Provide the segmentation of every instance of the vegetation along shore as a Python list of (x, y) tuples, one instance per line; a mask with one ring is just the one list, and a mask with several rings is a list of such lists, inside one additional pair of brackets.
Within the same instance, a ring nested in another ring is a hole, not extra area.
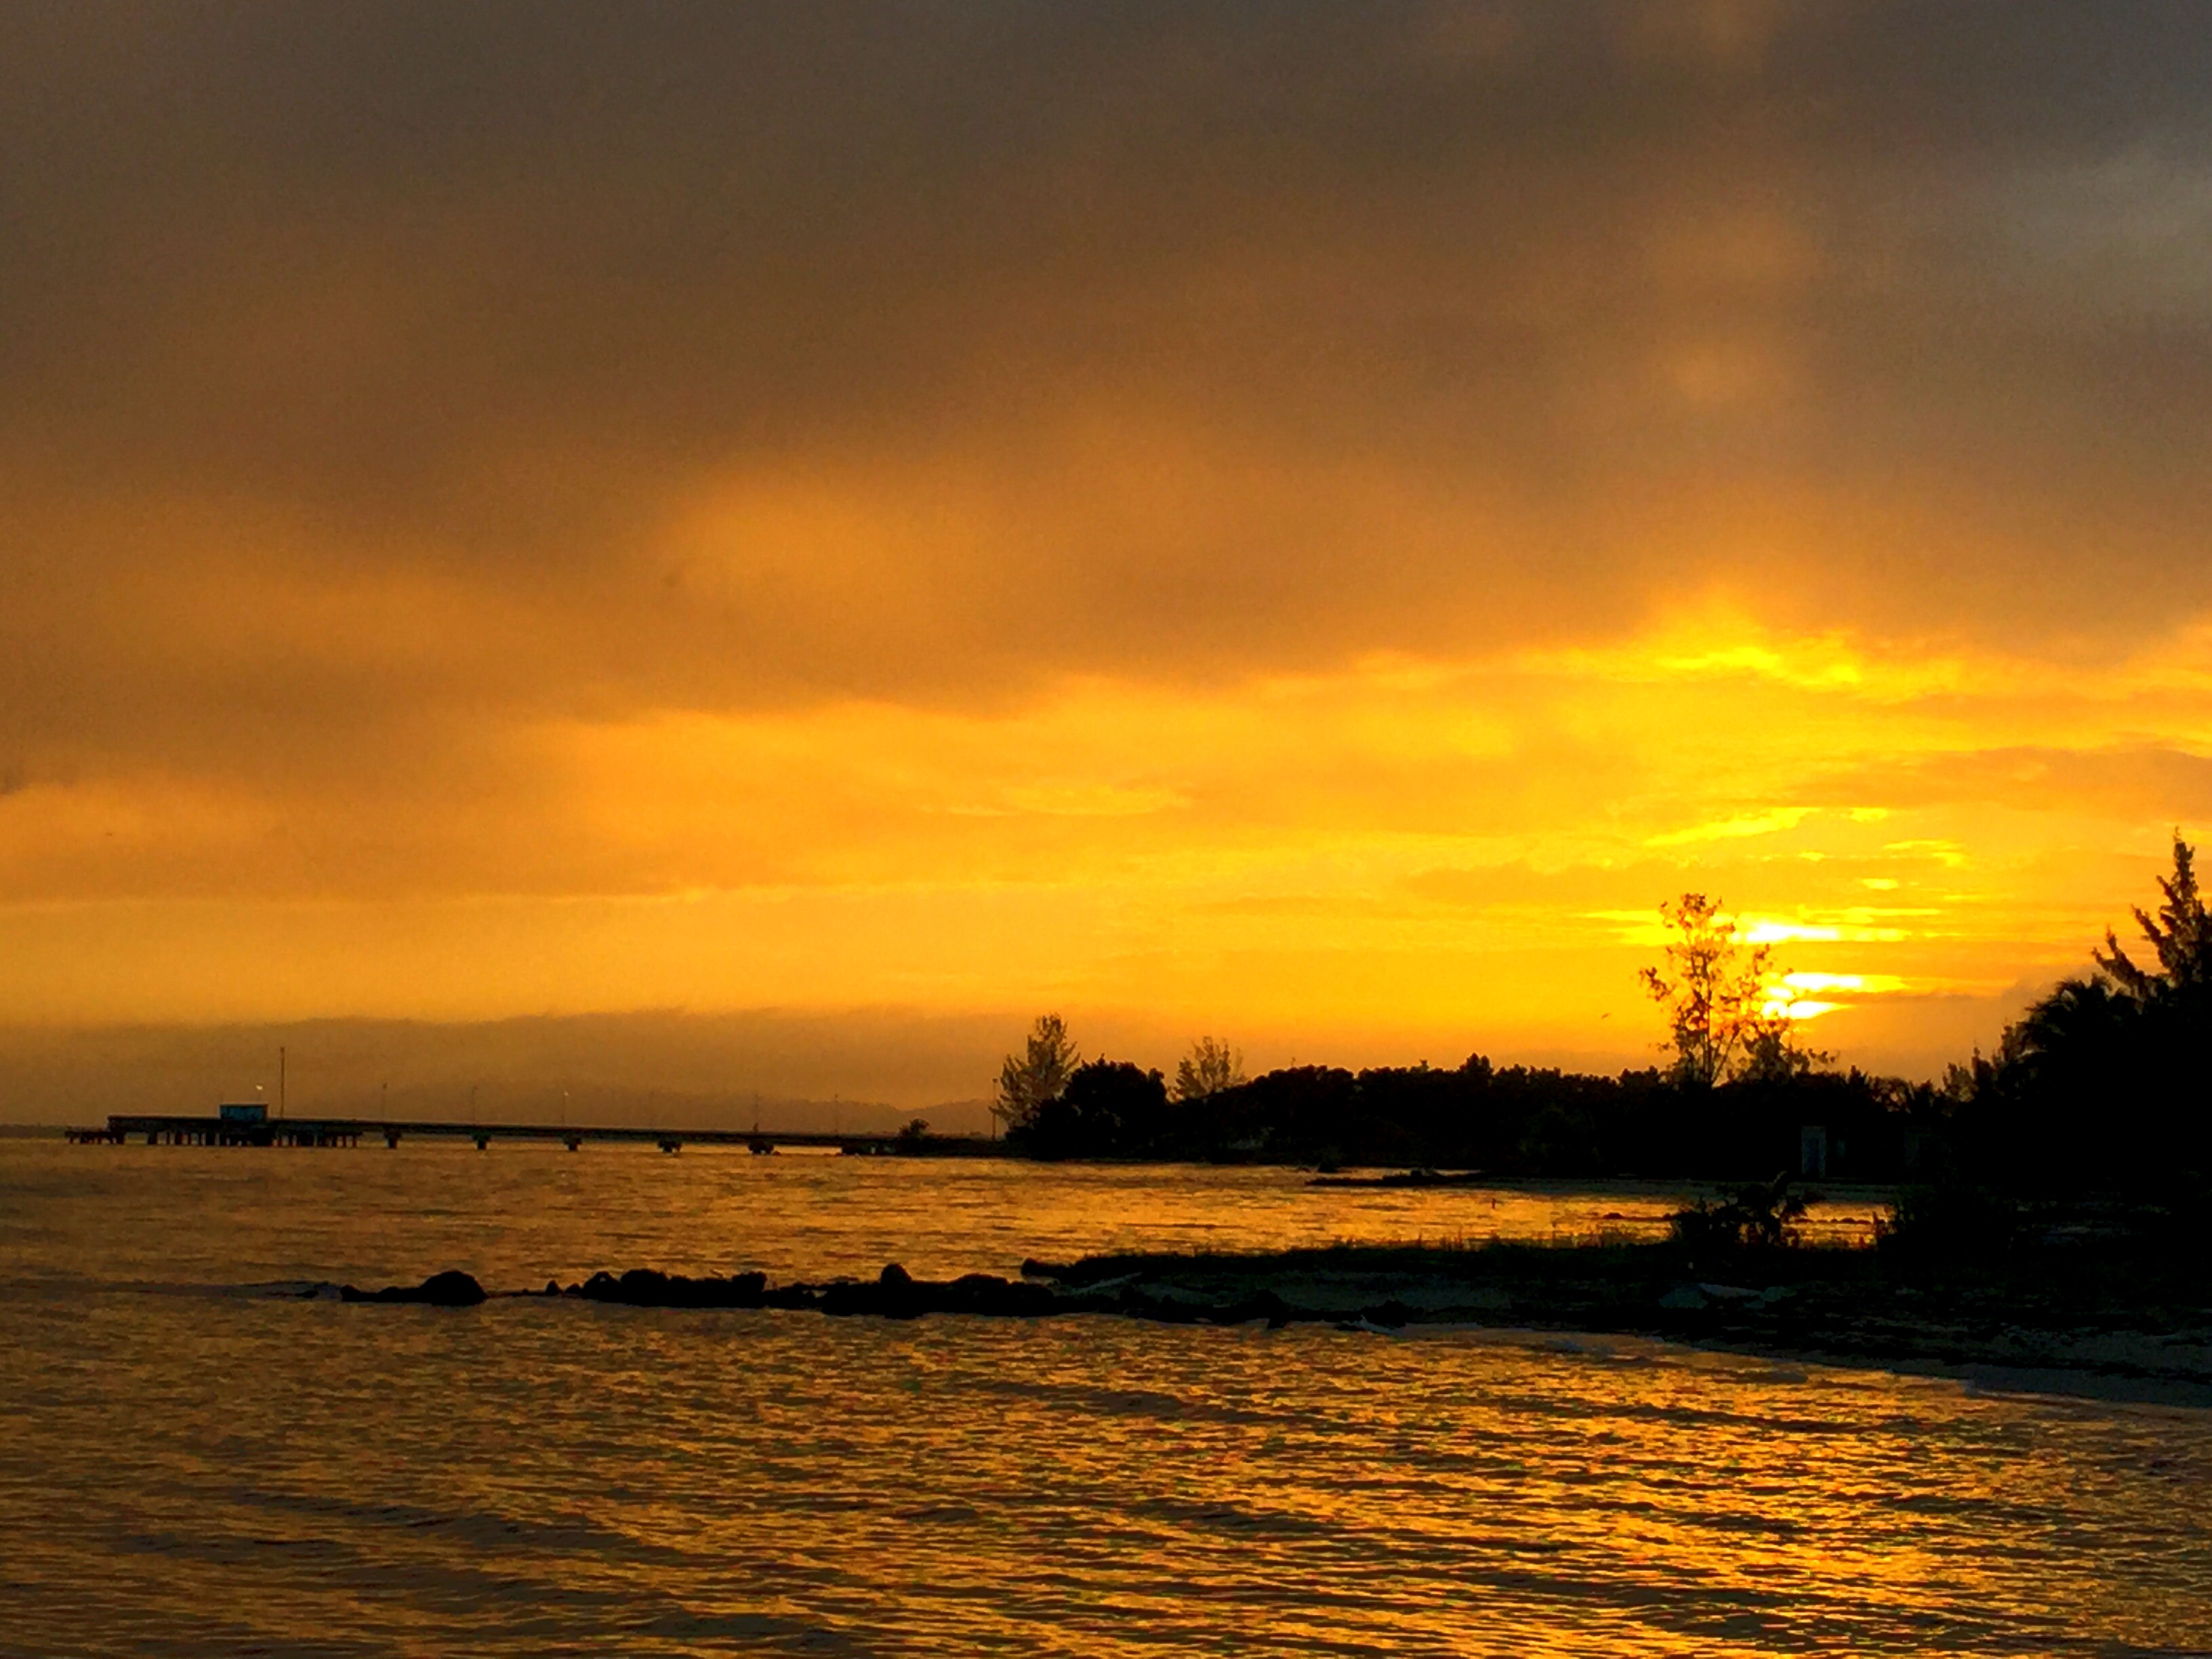
[[(2039, 1370), (2170, 1396), (2212, 1401), (2212, 1237), (2205, 1227), (2212, 1112), (2205, 1039), (2212, 1022), (2212, 926), (2196, 884), (2192, 848), (2177, 837), (2159, 911), (2134, 913), (2157, 965), (2139, 965), (2110, 933), (2091, 972), (2064, 981), (2005, 1033), (1996, 1054), (1954, 1066), (1941, 1086), (1830, 1072), (1760, 993), (1772, 969), (1762, 952), (1741, 950), (1717, 904), (1691, 894), (1667, 910), (1676, 941), (1645, 981), (1668, 1013), (1674, 1064), (1607, 1079), (1491, 1065), (1478, 1055), (1456, 1070), (1296, 1068), (1245, 1080), (1227, 1047), (1206, 1039), (1182, 1065), (1175, 1087), (1127, 1062), (1079, 1061), (1062, 1023), (1048, 1015), (1005, 1068), (1000, 1097), (1011, 1149), (1034, 1156), (1303, 1156), (1316, 1164), (1415, 1163), (1389, 1184), (1442, 1184), (1431, 1164), (1516, 1174), (1714, 1176), (1791, 1167), (1817, 1124), (1821, 1157), (1841, 1174), (1907, 1178), (1868, 1245), (1808, 1243), (1800, 1234), (1808, 1193), (1786, 1173), (1746, 1182), (1674, 1212), (1664, 1241), (1352, 1245), (1244, 1255), (1137, 1254), (1025, 1264), (1019, 1280), (981, 1273), (933, 1282), (889, 1265), (876, 1279), (771, 1286), (761, 1273), (694, 1279), (641, 1267), (520, 1294), (649, 1307), (775, 1309), (887, 1317), (1111, 1315), (1176, 1322), (1323, 1322), (1377, 1330), (1462, 1326), (1621, 1333), (1902, 1368)], [(487, 1294), (468, 1274), (447, 1272), (416, 1286), (337, 1292), (346, 1301), (475, 1304)]]
[(1081, 1058), (1063, 1021), (1047, 1014), (1002, 1067), (996, 1106), (1010, 1152), (1045, 1158), (1118, 1157), (1306, 1164), (1329, 1176), (1343, 1166), (1480, 1170), (1488, 1176), (1748, 1182), (1785, 1170), (1831, 1180), (1964, 1188), (2025, 1201), (2101, 1195), (2203, 1212), (2212, 1185), (2212, 926), (2196, 879), (2193, 848), (2177, 835), (2156, 911), (2132, 911), (2148, 954), (2140, 963), (2110, 930), (2085, 971), (2064, 980), (2003, 1032), (1994, 1054), (1962, 1059), (1940, 1079), (1916, 1081), (1838, 1068), (1803, 1042), (1767, 948), (1749, 946), (1716, 901), (1694, 892), (1662, 908), (1672, 943), (1643, 981), (1666, 1018), (1668, 1062), (1607, 1076), (1494, 1063), (1478, 1053), (1454, 1068), (1291, 1066), (1247, 1079), (1232, 1048), (1202, 1038), (1170, 1080), (1127, 1060)]

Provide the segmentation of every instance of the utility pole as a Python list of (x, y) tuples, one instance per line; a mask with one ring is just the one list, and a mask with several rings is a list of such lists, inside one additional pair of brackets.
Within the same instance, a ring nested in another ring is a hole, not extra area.
[(287, 1114), (287, 1051), (284, 1044), (280, 1046), (279, 1118), (283, 1119)]

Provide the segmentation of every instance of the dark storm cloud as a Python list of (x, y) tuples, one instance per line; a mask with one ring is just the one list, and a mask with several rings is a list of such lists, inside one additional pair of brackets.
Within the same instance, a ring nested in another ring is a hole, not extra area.
[(191, 770), (483, 778), (506, 721), (844, 696), (994, 697), (1066, 670), (1185, 676), (1321, 665), (1376, 648), (1455, 653), (1628, 623), (1663, 594), (1729, 580), (1783, 612), (1910, 631), (2119, 629), (2204, 603), (2212, 258), (2212, 34), (2193, 6), (1407, 7), (15, 6), (0, 22), (1, 764), (51, 776), (122, 755)]

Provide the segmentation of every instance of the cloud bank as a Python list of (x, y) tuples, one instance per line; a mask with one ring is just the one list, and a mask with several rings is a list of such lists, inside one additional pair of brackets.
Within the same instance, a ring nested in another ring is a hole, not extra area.
[(2206, 817), (2212, 514), (2212, 42), (2191, 5), (1759, 5), (854, 7), (825, 13), (685, 6), (14, 7), (0, 22), (0, 866), (10, 1007), (33, 1020), (499, 1014), (665, 1004), (1000, 1008), (1045, 999), (1422, 1042), (1469, 1027), (1557, 1051), (1640, 1054), (1624, 914), (1698, 884), (1762, 912), (1873, 934), (1804, 968), (1899, 981), (1875, 1048), (1917, 1055), (1966, 1031), (1942, 998), (1997, 999), (2071, 961), (2145, 880), (2166, 829)]

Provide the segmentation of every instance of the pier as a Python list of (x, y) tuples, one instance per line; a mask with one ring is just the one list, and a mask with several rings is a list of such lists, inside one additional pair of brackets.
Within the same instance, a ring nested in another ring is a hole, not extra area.
[(485, 1151), (494, 1140), (561, 1142), (574, 1152), (588, 1141), (644, 1142), (672, 1154), (686, 1145), (744, 1146), (756, 1154), (771, 1154), (781, 1147), (833, 1149), (848, 1155), (989, 1156), (999, 1151), (999, 1143), (983, 1136), (843, 1132), (743, 1130), (318, 1117), (252, 1118), (234, 1114), (210, 1115), (118, 1114), (110, 1115), (104, 1127), (70, 1127), (64, 1132), (72, 1143), (122, 1145), (131, 1141), (179, 1146), (349, 1147), (380, 1139), (390, 1149), (410, 1139), (466, 1139)]

